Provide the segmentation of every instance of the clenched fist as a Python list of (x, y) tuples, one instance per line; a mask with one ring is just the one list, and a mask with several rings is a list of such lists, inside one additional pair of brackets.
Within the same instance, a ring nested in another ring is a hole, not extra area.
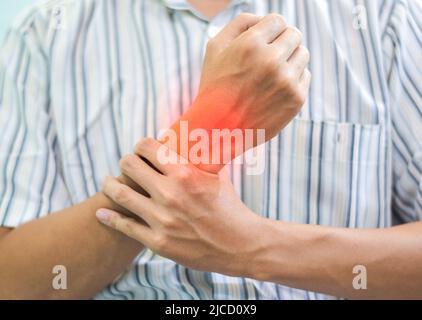
[(310, 79), (310, 74), (306, 67), (309, 61), (309, 52), (305, 47), (301, 46), (302, 34), (295, 28), (287, 26), (282, 16), (274, 14), (266, 16), (255, 25), (250, 27), (229, 43), (227, 38), (238, 30), (242, 30), (256, 20), (254, 16), (243, 14), (236, 18), (234, 22), (209, 42), (203, 70), (199, 100), (203, 99), (208, 100), (214, 94), (221, 95), (225, 100), (215, 106), (218, 110), (223, 104), (230, 119), (235, 120), (234, 126), (240, 128), (262, 128), (267, 130), (269, 139), (273, 137), (298, 113), (306, 98)]
[[(189, 129), (200, 128), (211, 130), (216, 128), (225, 129), (265, 129), (265, 140), (269, 140), (282, 130), (298, 113), (306, 100), (309, 89), (311, 75), (307, 67), (310, 56), (308, 50), (301, 45), (302, 35), (300, 31), (287, 25), (283, 17), (276, 14), (271, 14), (262, 18), (249, 14), (241, 14), (213, 39), (209, 41), (205, 58), (199, 94), (193, 105), (181, 120), (188, 120), (194, 126)], [(239, 155), (234, 153), (232, 158)], [(178, 129), (178, 124), (173, 128)]]

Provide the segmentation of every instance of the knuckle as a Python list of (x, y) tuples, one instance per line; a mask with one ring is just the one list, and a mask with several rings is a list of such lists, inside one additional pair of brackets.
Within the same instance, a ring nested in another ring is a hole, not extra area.
[(176, 226), (176, 219), (175, 219), (172, 217), (162, 217), (160, 222), (164, 229), (171, 229), (171, 230), (175, 228)]
[(212, 194), (208, 191), (207, 187), (197, 184), (190, 186), (189, 191), (190, 195), (194, 196), (195, 198), (202, 199), (207, 199), (211, 198)]
[(310, 61), (310, 54), (309, 50), (305, 46), (301, 45), (299, 48), (300, 51), (303, 56), (305, 61), (308, 62)]
[(308, 69), (306, 69), (305, 72), (305, 77), (309, 79), (310, 81), (312, 78), (312, 74), (310, 70)]
[(127, 219), (125, 222), (125, 226), (127, 234), (130, 235), (134, 235), (135, 233), (134, 224), (132, 220)]
[(115, 199), (118, 203), (123, 204), (127, 204), (130, 200), (130, 194), (127, 186), (123, 185), (120, 185), (117, 189), (115, 195)]
[(245, 23), (253, 19), (255, 19), (255, 16), (253, 14), (247, 13), (242, 13), (240, 14), (234, 19), (242, 23)]
[(183, 185), (187, 185), (191, 182), (193, 178), (193, 174), (191, 169), (187, 167), (184, 166), (180, 168), (179, 169), (175, 175), (175, 180), (176, 178), (177, 182)]
[(169, 241), (168, 237), (165, 235), (157, 235), (155, 238), (153, 251), (160, 253), (162, 253), (166, 251), (167, 247), (168, 247)]
[(289, 32), (290, 32), (297, 37), (300, 41), (300, 43), (303, 39), (303, 34), (298, 28), (294, 27), (288, 27)]
[(285, 26), (286, 24), (285, 18), (282, 15), (274, 13), (272, 13), (267, 16), (269, 20), (270, 20), (274, 23), (278, 25), (277, 26), (281, 28)]
[(126, 234), (130, 236), (134, 236), (135, 234), (134, 224), (132, 220), (128, 219), (121, 219), (120, 222), (121, 225), (120, 226), (121, 229), (119, 230), (124, 230)]
[(292, 92), (295, 90), (294, 81), (295, 83), (294, 78), (291, 71), (287, 69), (283, 71), (283, 73), (279, 78), (279, 86), (283, 91), (288, 92)]
[(299, 107), (303, 106), (306, 100), (306, 94), (303, 92), (299, 90), (299, 92), (298, 90), (294, 96), (294, 103)]
[(150, 138), (145, 138), (138, 142), (138, 143), (135, 148), (136, 153), (140, 154), (140, 155), (153, 147), (155, 143), (154, 139)]
[(134, 166), (138, 158), (134, 155), (125, 155), (124, 158), (123, 156), (119, 162), (120, 169), (121, 168), (130, 168)]
[(105, 178), (102, 183), (102, 190), (105, 191), (106, 191), (110, 190), (111, 182), (111, 178), (109, 177), (105, 177)]
[(161, 190), (160, 194), (162, 199), (162, 203), (167, 207), (178, 207), (179, 203), (179, 200), (177, 196), (172, 192)]
[(261, 44), (259, 32), (255, 31), (250, 31), (247, 36), (246, 35), (240, 45), (240, 48), (243, 53), (244, 54), (248, 57), (258, 48), (259, 48)]
[(115, 229), (119, 230), (120, 231), (126, 231), (127, 229), (127, 221), (123, 219), (115, 219), (112, 223)]
[(271, 59), (267, 59), (267, 60), (262, 62), (262, 70), (264, 71), (264, 75), (267, 76), (270, 74), (271, 75), (273, 75), (279, 72), (280, 68), (278, 61)]

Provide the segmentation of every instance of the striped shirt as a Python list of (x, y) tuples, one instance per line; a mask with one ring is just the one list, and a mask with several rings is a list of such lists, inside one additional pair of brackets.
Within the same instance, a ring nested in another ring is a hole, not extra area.
[[(289, 23), (299, 28), (311, 53), (310, 69), (313, 75), (309, 98), (298, 117), (278, 136), (266, 145), (265, 172), (258, 176), (247, 176), (242, 164), (228, 166), (235, 188), (245, 203), (255, 212), (271, 219), (346, 228), (385, 228), (397, 223), (416, 221), (422, 218), (422, 6), (421, 0), (237, 0), (212, 20), (208, 20), (183, 0), (52, 0), (36, 6), (21, 16), (12, 27), (0, 52), (0, 226), (14, 227), (83, 201), (97, 192), (105, 175), (119, 175), (118, 161), (125, 153), (131, 153), (136, 142), (143, 137), (156, 137), (159, 131), (170, 126), (190, 106), (197, 92), (206, 43), (239, 13), (248, 12), (263, 15), (272, 12), (282, 13)], [(102, 299), (322, 299), (332, 297), (253, 280), (191, 270), (146, 250), (137, 257), (131, 267), (95, 298)]]

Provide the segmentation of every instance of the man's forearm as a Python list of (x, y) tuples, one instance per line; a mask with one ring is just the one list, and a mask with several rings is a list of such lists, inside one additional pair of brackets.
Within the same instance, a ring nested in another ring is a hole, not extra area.
[[(122, 234), (105, 227), (99, 223), (95, 216), (97, 210), (103, 208), (115, 209), (121, 212), (125, 210), (110, 201), (104, 194), (100, 193), (80, 204), (36, 221), (31, 222), (13, 230), (4, 237), (0, 233), (0, 298), (33, 298), (37, 299), (52, 298), (89, 298), (109, 284), (130, 264), (133, 259), (142, 249), (141, 244)], [(69, 277), (69, 290), (54, 290), (52, 286), (52, 280), (55, 276), (52, 272), (54, 265), (63, 265), (67, 268)], [(204, 124), (195, 112), (189, 112), (172, 126), (179, 138), (179, 121), (183, 120), (189, 122), (193, 128), (197, 128)], [(122, 174), (120, 181), (132, 187), (140, 193), (146, 194), (144, 190)], [(215, 166), (210, 165), (205, 168), (215, 172), (221, 168), (222, 164)], [(126, 215), (134, 217), (130, 212), (125, 211)]]
[[(378, 298), (382, 299), (397, 298), (422, 298), (422, 223), (416, 223), (388, 229), (370, 230), (356, 230), (292, 224), (271, 221), (266, 223), (262, 234), (268, 246), (254, 259), (252, 277), (297, 288), (330, 294), (334, 296), (349, 298)], [(353, 285), (353, 280), (357, 275), (352, 272), (356, 266), (365, 266), (367, 273), (367, 290), (356, 290)]]
[[(137, 242), (98, 223), (94, 213), (100, 208), (112, 208), (113, 204), (102, 194), (100, 193), (82, 203), (46, 217), (26, 224), (11, 231), (0, 239), (0, 298), (15, 299), (59, 299), (90, 298), (114, 280), (119, 274), (123, 272), (141, 250), (142, 246)], [(68, 290), (55, 290), (51, 284), (55, 275), (52, 268), (57, 265), (62, 265), (66, 267), (68, 279), (67, 284)]]

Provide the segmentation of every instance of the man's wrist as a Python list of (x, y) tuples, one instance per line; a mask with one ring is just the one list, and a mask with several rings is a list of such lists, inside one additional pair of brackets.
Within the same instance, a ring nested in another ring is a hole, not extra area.
[(253, 224), (253, 234), (251, 231), (251, 237), (246, 250), (247, 254), (243, 256), (239, 264), (239, 272), (238, 276), (263, 281), (268, 281), (272, 275), (272, 271), (274, 267), (275, 262), (272, 258), (274, 255), (274, 237), (278, 235), (274, 227), (274, 221), (257, 215), (257, 220)]
[(293, 283), (305, 283), (314, 279), (319, 274), (326, 273), (326, 278), (330, 277), (330, 273), (332, 262), (329, 258), (332, 254), (329, 249), (333, 250), (333, 243), (336, 243), (332, 229), (318, 226), (296, 224), (264, 219), (264, 223), (260, 227), (262, 250), (256, 255), (250, 258), (249, 277), (260, 281), (282, 283), (289, 286)]

